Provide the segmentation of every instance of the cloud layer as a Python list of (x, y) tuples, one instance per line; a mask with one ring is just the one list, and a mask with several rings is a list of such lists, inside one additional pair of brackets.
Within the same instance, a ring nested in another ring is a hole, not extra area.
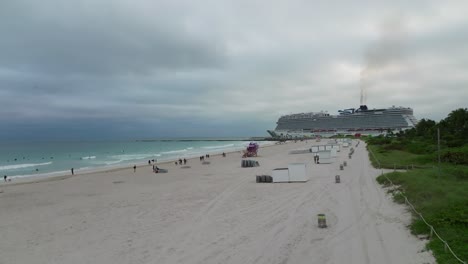
[(387, 3), (361, 0), (348, 5), (338, 1), (317, 2), (305, 1), (132, 1), (88, 0), (75, 3), (59, 1), (6, 0), (0, 3), (0, 120), (6, 127), (0, 133), (0, 139), (43, 138), (121, 138), (216, 135), (265, 135), (265, 130), (274, 128), (280, 114), (326, 110), (334, 114), (338, 109), (358, 106), (361, 87), (365, 86), (369, 108), (396, 105), (413, 107), (417, 118), (443, 119), (453, 108), (466, 107), (468, 96), (468, 4), (462, 1), (394, 1)]

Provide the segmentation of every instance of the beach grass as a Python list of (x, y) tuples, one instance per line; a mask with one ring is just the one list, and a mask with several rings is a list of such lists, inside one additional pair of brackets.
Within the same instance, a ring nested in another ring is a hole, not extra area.
[(409, 169), (415, 167), (429, 167), (433, 166), (433, 154), (416, 154), (401, 150), (385, 150), (382, 146), (374, 145), (368, 145), (369, 153), (369, 157), (371, 161), (373, 166), (377, 168), (395, 169)]
[[(401, 150), (382, 150), (382, 146), (370, 145), (368, 147), (375, 155), (370, 154), (370, 158), (374, 166), (378, 167), (379, 161), (383, 168), (393, 168), (394, 164), (399, 168), (412, 164), (416, 165), (416, 169), (403, 172), (392, 172), (378, 177), (377, 181), (382, 184), (389, 184), (385, 176), (398, 186), (398, 192), (393, 191), (395, 201), (399, 203), (406, 202), (401, 194), (405, 195), (414, 206), (434, 228), (441, 237), (446, 240), (454, 252), (464, 261), (468, 260), (468, 165), (443, 164), (439, 167), (434, 161), (434, 154), (416, 154)], [(445, 247), (443, 243), (433, 235), (426, 246), (433, 251), (438, 263), (460, 263)], [(417, 235), (430, 236), (430, 229), (418, 215), (414, 214), (414, 218), (410, 226), (411, 231)]]

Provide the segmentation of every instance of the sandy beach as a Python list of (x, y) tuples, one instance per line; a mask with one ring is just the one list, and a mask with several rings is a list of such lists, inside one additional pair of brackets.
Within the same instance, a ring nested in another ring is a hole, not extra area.
[[(363, 141), (359, 145), (351, 160), (347, 157), (348, 150), (343, 148), (334, 164), (314, 164), (312, 154), (288, 154), (288, 150), (304, 148), (325, 143), (308, 141), (270, 146), (261, 148), (256, 159), (261, 167), (241, 168), (240, 152), (230, 153), (224, 158), (219, 155), (209, 157), (210, 164), (204, 165), (197, 159), (188, 160), (188, 169), (172, 163), (158, 164), (160, 168), (169, 169), (168, 173), (153, 173), (151, 166), (140, 166), (134, 173), (132, 168), (53, 178), (28, 183), (0, 184), (0, 263), (81, 263), (269, 263), (344, 263), (351, 264), (374, 263), (436, 263), (431, 254), (425, 250), (425, 242), (410, 234), (407, 227), (412, 215), (401, 205), (397, 205), (374, 179), (382, 172), (372, 168)], [(273, 168), (286, 167), (291, 162), (307, 162), (310, 181), (303, 183), (256, 183), (255, 175), (270, 174)], [(320, 229), (317, 225), (317, 216), (320, 212), (326, 214), (328, 228)], [(338, 164), (345, 160), (349, 163), (341, 172)], [(336, 184), (334, 178), (339, 173), (342, 183)]]

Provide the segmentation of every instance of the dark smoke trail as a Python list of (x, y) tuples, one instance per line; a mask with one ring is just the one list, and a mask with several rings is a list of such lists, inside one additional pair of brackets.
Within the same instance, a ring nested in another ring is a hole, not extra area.
[(380, 38), (368, 48), (365, 53), (365, 66), (361, 72), (360, 77), (360, 85), (361, 89), (360, 104), (366, 106), (367, 92), (373, 85), (376, 81), (376, 73), (385, 69), (384, 68), (392, 63), (398, 62), (402, 58), (404, 51), (404, 41), (406, 38), (404, 21), (402, 17), (398, 16), (385, 20), (380, 29)]

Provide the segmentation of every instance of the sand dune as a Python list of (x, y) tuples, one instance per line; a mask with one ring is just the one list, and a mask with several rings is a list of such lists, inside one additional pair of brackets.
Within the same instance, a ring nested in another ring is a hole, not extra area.
[[(374, 179), (381, 172), (370, 167), (364, 143), (360, 144), (351, 160), (347, 156), (347, 150), (343, 150), (334, 164), (314, 164), (311, 154), (288, 155), (288, 150), (304, 148), (317, 143), (308, 141), (261, 148), (258, 160), (261, 167), (241, 168), (240, 153), (229, 153), (226, 158), (212, 155), (210, 165), (203, 165), (197, 160), (188, 160), (191, 168), (183, 169), (171, 163), (157, 165), (170, 170), (167, 174), (154, 174), (148, 166), (138, 168), (135, 174), (132, 169), (115, 170), (18, 185), (0, 185), (0, 263), (223, 263), (426, 263), (435, 263), (431, 254), (424, 251), (424, 242), (411, 235), (407, 227), (411, 216), (403, 206), (396, 205)], [(292, 162), (308, 162), (310, 180), (305, 183), (255, 183), (255, 174), (271, 174), (272, 169), (285, 166)], [(325, 213), (329, 227), (323, 230), (317, 227), (317, 213)], [(343, 159), (349, 163), (343, 172), (338, 165)], [(335, 184), (334, 178), (336, 174), (341, 174), (341, 184)]]

